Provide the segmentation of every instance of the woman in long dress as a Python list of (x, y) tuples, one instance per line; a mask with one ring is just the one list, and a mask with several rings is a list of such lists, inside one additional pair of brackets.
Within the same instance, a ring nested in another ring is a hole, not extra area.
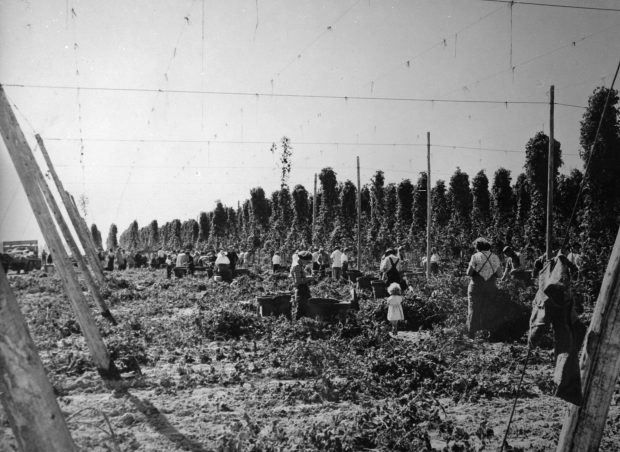
[(496, 284), (496, 279), (502, 276), (502, 272), (501, 263), (498, 256), (491, 252), (491, 244), (485, 238), (479, 238), (474, 241), (474, 246), (477, 251), (471, 258), (467, 271), (467, 275), (471, 278), (468, 288), (468, 305), (467, 328), (469, 337), (473, 338), (476, 331), (484, 329), (487, 323), (486, 320), (489, 314), (491, 304), (495, 301), (497, 289)]

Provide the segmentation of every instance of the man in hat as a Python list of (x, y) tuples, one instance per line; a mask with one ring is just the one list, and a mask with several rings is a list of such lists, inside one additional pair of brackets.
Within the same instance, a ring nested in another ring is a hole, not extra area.
[(380, 264), (380, 271), (383, 276), (382, 278), (386, 283), (388, 285), (392, 283), (396, 283), (400, 284), (401, 280), (400, 274), (399, 267), (400, 260), (395, 249), (391, 248), (386, 251), (382, 260)]
[(222, 280), (226, 282), (232, 282), (232, 272), (230, 269), (230, 261), (225, 251), (221, 250), (218, 254), (215, 263), (215, 274), (221, 276)]
[(306, 275), (305, 266), (312, 262), (312, 254), (308, 251), (302, 251), (297, 254), (298, 260), (291, 266), (290, 275), (293, 280), (294, 290), (294, 295), (293, 318), (296, 318), (300, 305), (303, 306), (306, 301), (310, 298), (310, 290), (308, 284), (312, 279), (311, 277)]

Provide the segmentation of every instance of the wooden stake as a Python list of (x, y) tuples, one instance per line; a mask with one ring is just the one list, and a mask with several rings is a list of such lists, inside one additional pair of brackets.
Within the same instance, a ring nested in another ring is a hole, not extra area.
[(546, 234), (546, 253), (547, 259), (551, 259), (553, 256), (553, 229), (553, 209), (554, 173), (554, 86), (551, 84), (550, 91), (550, 126), (549, 137), (548, 160), (548, 176), (547, 211)]
[(430, 279), (431, 271), (430, 269), (431, 265), (431, 215), (432, 211), (431, 204), (431, 174), (430, 151), (430, 132), (427, 132), (427, 222), (426, 253), (427, 257), (426, 262), (426, 274), (427, 280)]
[(359, 155), (357, 158), (357, 267), (358, 271), (361, 271), (362, 263), (361, 240), (361, 212), (362, 208), (361, 199), (360, 171), (360, 166)]
[(618, 233), (604, 277), (595, 308), (585, 341), (580, 363), (584, 403), (580, 406), (571, 406), (567, 417), (564, 422), (557, 449), (558, 452), (593, 452), (598, 450), (604, 429), (611, 401), (620, 372), (620, 228)]
[(311, 241), (313, 245), (315, 245), (314, 238), (315, 240), (316, 228), (315, 230), (316, 225), (317, 207), (317, 175), (315, 172), (314, 177), (314, 182), (313, 201), (312, 224), (312, 234)]
[(74, 444), (57, 401), (23, 317), (3, 271), (0, 271), (0, 330), (2, 334), (0, 338), (0, 400), (6, 412), (20, 450), (37, 452), (54, 451), (60, 452), (77, 450)]
[(75, 216), (78, 222), (81, 226), (81, 228), (85, 237), (85, 241), (89, 244), (96, 263), (95, 265), (99, 268), (99, 274), (104, 278), (103, 285), (105, 282), (105, 278), (103, 272), (103, 265), (100, 260), (89, 228), (85, 220), (80, 214), (76, 203), (73, 197), (69, 192), (65, 190), (65, 193), (69, 200), (71, 201), (72, 209), (75, 212)]
[(118, 371), (110, 357), (93, 318), (68, 255), (65, 249), (38, 183), (31, 161), (22, 157), (31, 152), (8, 101), (2, 86), (0, 86), (0, 130), (7, 149), (10, 155), (44, 238), (53, 256), (56, 268), (64, 284), (68, 297), (93, 358), (94, 363), (102, 377), (107, 380), (120, 378)]
[(117, 323), (102, 297), (96, 284), (68, 227), (57, 203), (34, 157), (29, 149), (24, 152), (24, 157), (30, 161), (32, 170), (46, 201), (67, 244), (84, 278), (86, 284), (91, 295), (100, 308), (102, 316), (116, 326)]
[(45, 145), (40, 135), (36, 133), (35, 137), (53, 180), (61, 197), (61, 199), (84, 251), (86, 257), (90, 265), (93, 274), (101, 287), (105, 282), (101, 264), (94, 248), (89, 232), (84, 230), (84, 224), (75, 205), (70, 198), (68, 194), (65, 190), (46, 149)]

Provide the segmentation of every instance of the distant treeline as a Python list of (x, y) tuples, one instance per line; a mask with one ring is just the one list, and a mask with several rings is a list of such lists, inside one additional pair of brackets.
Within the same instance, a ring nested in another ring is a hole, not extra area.
[[(194, 248), (278, 249), (284, 253), (311, 246), (323, 246), (330, 250), (335, 244), (354, 248), (357, 243), (357, 186), (349, 180), (339, 181), (333, 168), (324, 168), (317, 177), (320, 181), (316, 200), (303, 185), (297, 185), (291, 190), (287, 183), (292, 146), (286, 136), (282, 141), (282, 187), (267, 197), (262, 187), (252, 188), (250, 196), (235, 208), (217, 202), (214, 210), (200, 213), (196, 219), (170, 221), (160, 226), (156, 220), (141, 228), (135, 220), (117, 237), (117, 225), (111, 225), (106, 244), (107, 249), (119, 246), (129, 250), (144, 250)], [(549, 137), (541, 131), (525, 143), (524, 172), (514, 176), (504, 168), (497, 169), (490, 180), (483, 170), (471, 177), (458, 167), (448, 182), (437, 180), (432, 190), (432, 243), (447, 257), (469, 247), (473, 239), (479, 236), (487, 236), (499, 247), (508, 243), (519, 249), (527, 245), (544, 251)], [(617, 91), (598, 87), (592, 94), (580, 125), (580, 155), (585, 167), (589, 160), (587, 174), (574, 168), (567, 176), (558, 172), (563, 163), (561, 144), (554, 140), (554, 234), (556, 245), (577, 243), (581, 245), (592, 270), (599, 276), (603, 272), (620, 223), (620, 134)], [(415, 183), (408, 179), (395, 183), (386, 183), (383, 172), (379, 169), (361, 189), (361, 240), (363, 253), (376, 257), (390, 245), (408, 245), (413, 251), (425, 249), (427, 211), (426, 188), (427, 174), (422, 172)], [(609, 93), (609, 102), (593, 153), (591, 151), (605, 102)], [(103, 247), (101, 234), (93, 223), (92, 234), (98, 246)], [(314, 202), (316, 206), (315, 227), (312, 231)], [(583, 190), (579, 203), (575, 202), (583, 183)]]

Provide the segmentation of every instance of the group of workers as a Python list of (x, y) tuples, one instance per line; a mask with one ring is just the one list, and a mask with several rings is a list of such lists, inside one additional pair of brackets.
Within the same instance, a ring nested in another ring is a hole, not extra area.
[[(351, 251), (348, 247), (343, 250), (337, 244), (331, 254), (327, 253), (323, 247), (316, 247), (310, 251), (310, 262), (307, 263), (308, 270), (312, 275), (324, 277), (330, 270), (332, 279), (338, 280), (346, 276), (349, 266), (349, 259), (348, 255)], [(274, 274), (283, 269), (283, 261), (280, 254), (277, 250), (272, 253), (272, 269)], [(293, 253), (291, 260), (291, 265), (293, 265), (298, 261), (301, 251), (298, 250)]]
[[(505, 246), (502, 250), (505, 260), (503, 269), (501, 259), (497, 254), (493, 253), (491, 244), (487, 239), (480, 237), (474, 241), (474, 247), (476, 251), (472, 256), (469, 262), (466, 274), (471, 278), (468, 287), (468, 305), (467, 326), (468, 336), (473, 337), (477, 331), (484, 329), (485, 318), (491, 310), (489, 304), (495, 301), (497, 292), (496, 280), (510, 280), (511, 279), (529, 285), (533, 283), (533, 279), (537, 277), (545, 261), (545, 255), (535, 258), (537, 253), (532, 247), (527, 247), (520, 253), (516, 252), (511, 246)], [(583, 258), (581, 254), (579, 245), (572, 245), (566, 258), (569, 265), (572, 277), (576, 279), (580, 278), (583, 265)]]

